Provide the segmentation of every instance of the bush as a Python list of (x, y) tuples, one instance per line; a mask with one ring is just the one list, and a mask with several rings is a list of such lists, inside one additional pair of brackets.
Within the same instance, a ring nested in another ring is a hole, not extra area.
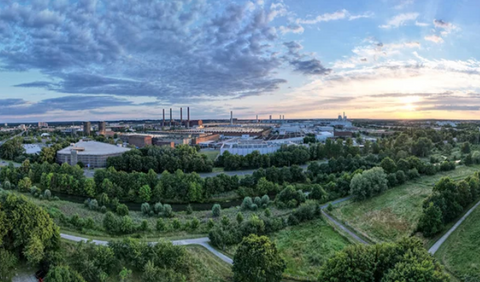
[(178, 219), (174, 219), (172, 223), (172, 227), (176, 230), (177, 230), (181, 228), (181, 224), (179, 220)]
[(50, 189), (49, 191), (48, 189), (44, 191), (44, 198), (49, 199), (50, 199), (52, 195)]
[(219, 217), (221, 214), (221, 206), (218, 204), (214, 204), (212, 208), (212, 213), (213, 217)]
[(394, 187), (398, 184), (397, 183), (396, 173), (391, 173), (387, 175), (388, 187)]
[(161, 218), (159, 218), (156, 223), (156, 230), (159, 231), (165, 231), (166, 227), (166, 225), (163, 219)]
[(149, 215), (151, 210), (150, 205), (149, 203), (143, 203), (141, 206), (141, 210), (144, 215)]
[(400, 170), (396, 172), (396, 175), (397, 183), (400, 185), (406, 182), (407, 178), (405, 172), (401, 170)]
[(264, 212), (264, 214), (266, 217), (270, 217), (271, 216), (271, 212), (269, 208), (266, 208)]
[(89, 209), (92, 210), (98, 210), (98, 204), (97, 200), (94, 199), (90, 201), (89, 204)]
[(302, 205), (300, 207), (293, 212), (293, 214), (298, 220), (300, 222), (311, 220), (315, 218), (318, 213), (319, 215), (320, 209), (319, 211), (319, 207), (317, 211), (317, 205), (313, 203), (310, 203)]
[(410, 169), (407, 174), (408, 174), (408, 178), (411, 179), (415, 179), (420, 177), (420, 175), (417, 169), (415, 168), (411, 169)]
[(288, 225), (293, 226), (297, 225), (299, 224), (299, 220), (292, 214), (290, 214), (288, 218)]
[(247, 210), (251, 209), (252, 204), (253, 206), (253, 202), (251, 198), (252, 197), (245, 197), (242, 203), (241, 208), (243, 210)]
[(278, 194), (276, 198), (277, 203), (280, 208), (284, 207), (285, 203), (289, 208), (293, 208), (297, 206), (301, 203), (305, 202), (306, 198), (304, 193), (300, 190), (296, 191), (293, 186), (289, 185)]
[(2, 185), (3, 189), (7, 190), (11, 190), (12, 189), (12, 185), (10, 181), (6, 180), (7, 181), (4, 181)]
[(165, 204), (164, 207), (164, 216), (170, 218), (174, 216), (174, 215), (171, 205), (167, 204)]
[(251, 208), (252, 211), (256, 211), (258, 208), (259, 207), (255, 204), (253, 204), (252, 203)]
[(121, 216), (125, 216), (129, 214), (129, 210), (127, 206), (124, 204), (120, 204), (117, 206), (116, 213)]
[(200, 225), (200, 221), (195, 217), (194, 217), (191, 222), (190, 224), (190, 228), (193, 230), (196, 230)]
[(210, 229), (214, 227), (215, 225), (214, 221), (211, 219), (209, 219), (207, 223), (207, 227)]
[(263, 208), (267, 208), (270, 203), (270, 199), (268, 195), (264, 195), (261, 199), (261, 207)]
[(148, 223), (147, 220), (142, 220), (141, 224), (139, 228), (139, 230), (144, 231), (149, 231)]
[(193, 209), (191, 205), (189, 203), (186, 209), (186, 214), (189, 215), (193, 213)]
[(425, 167), (425, 174), (428, 175), (435, 175), (437, 171), (436, 167), (432, 164), (427, 164)]
[(333, 206), (330, 202), (327, 207), (327, 211), (331, 212), (332, 210), (333, 212)]
[(154, 210), (156, 214), (159, 214), (164, 212), (164, 206), (159, 202), (154, 205)]
[(262, 207), (262, 203), (261, 198), (257, 196), (257, 197), (254, 198), (254, 202), (258, 207)]
[(102, 206), (100, 209), (100, 212), (105, 213), (107, 212), (107, 210), (106, 206)]
[(238, 224), (241, 224), (243, 222), (244, 218), (243, 214), (240, 212), (238, 214), (237, 212), (236, 220)]

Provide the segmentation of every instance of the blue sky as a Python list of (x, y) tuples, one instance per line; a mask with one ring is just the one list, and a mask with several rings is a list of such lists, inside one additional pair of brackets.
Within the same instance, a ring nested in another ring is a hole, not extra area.
[(352, 118), (411, 118), (478, 119), (480, 104), (480, 67), (478, 46), (480, 42), (480, 0), (386, 0), (352, 1), (288, 0), (278, 1), (257, 0), (245, 1), (63, 0), (2, 0), (0, 7), (0, 122), (135, 119), (160, 118), (162, 109), (190, 106), (193, 120), (227, 116), (232, 109), (236, 117), (248, 118), (284, 115), (291, 118), (334, 117), (344, 110)]

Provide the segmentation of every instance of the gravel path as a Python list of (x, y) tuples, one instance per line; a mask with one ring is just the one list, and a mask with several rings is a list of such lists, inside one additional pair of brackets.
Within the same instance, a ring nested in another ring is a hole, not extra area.
[(429, 249), (429, 253), (432, 254), (432, 255), (436, 253), (441, 246), (447, 239), (460, 225), (475, 209), (476, 208), (480, 205), (480, 200), (476, 205), (471, 208), (458, 222), (445, 234)]

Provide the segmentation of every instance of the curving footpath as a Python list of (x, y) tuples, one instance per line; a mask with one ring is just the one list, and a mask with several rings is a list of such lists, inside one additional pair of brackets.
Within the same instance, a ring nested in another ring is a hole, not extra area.
[[(220, 252), (214, 248), (209, 244), (210, 241), (208, 237), (204, 237), (200, 238), (169, 241), (174, 245), (180, 246), (195, 245), (199, 245), (205, 248), (226, 263), (233, 265), (233, 260), (229, 257)], [(356, 240), (364, 244), (369, 244), (349, 230), (347, 228), (324, 212), (323, 210), (328, 207), (328, 204), (321, 206), (322, 214), (329, 220), (347, 233), (351, 236)], [(66, 234), (61, 233), (61, 238), (71, 241), (76, 242), (85, 242), (89, 241), (95, 244), (104, 246), (108, 245), (108, 241), (96, 240), (90, 240), (85, 238), (72, 235)], [(333, 205), (349, 200), (352, 197), (347, 197), (346, 198), (338, 199), (330, 203)], [(150, 243), (154, 244), (157, 242), (152, 242)]]
[[(227, 256), (221, 253), (215, 249), (209, 244), (210, 240), (206, 237), (201, 238), (189, 239), (169, 241), (174, 245), (179, 246), (195, 245), (199, 245), (205, 248), (223, 261), (229, 264), (233, 264), (233, 260)], [(89, 241), (95, 244), (104, 246), (108, 245), (108, 241), (96, 240), (89, 240), (85, 238), (61, 233), (61, 238), (71, 241), (76, 242), (85, 242)], [(151, 242), (152, 244), (156, 244), (158, 242)]]
[(441, 246), (448, 238), (474, 210), (480, 205), (480, 201), (468, 211), (452, 228), (445, 234), (428, 250), (430, 254), (434, 255), (438, 250)]

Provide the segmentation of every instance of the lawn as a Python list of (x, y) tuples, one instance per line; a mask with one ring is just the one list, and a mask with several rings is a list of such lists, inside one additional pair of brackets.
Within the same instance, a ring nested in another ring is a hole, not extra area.
[(422, 212), (422, 203), (431, 193), (433, 185), (442, 177), (448, 176), (455, 180), (459, 180), (471, 175), (480, 168), (480, 165), (468, 167), (462, 166), (453, 171), (439, 173), (433, 176), (424, 176), (414, 181), (410, 181), (405, 184), (386, 191), (380, 195), (364, 201), (359, 202), (347, 201), (337, 205), (331, 213), (337, 218), (353, 229), (359, 234), (373, 242), (394, 241), (411, 234), (415, 231), (420, 216)]
[(189, 246), (185, 248), (189, 252), (193, 259), (192, 267), (193, 269), (192, 274), (191, 281), (232, 281), (233, 274), (232, 269), (230, 265), (224, 262), (204, 248), (200, 246)]
[(318, 277), (320, 268), (330, 257), (350, 244), (348, 240), (339, 234), (329, 225), (322, 219), (318, 219), (292, 227), (289, 227), (274, 234), (270, 237), (276, 244), (280, 254), (287, 263), (287, 267), (285, 271), (285, 276), (293, 278), (311, 279), (316, 280)]
[(450, 272), (457, 277), (467, 281), (480, 281), (474, 279), (468, 280), (467, 277), (474, 277), (480, 279), (480, 226), (480, 209), (478, 206), (457, 229), (453, 232), (436, 253), (435, 257), (443, 263), (449, 272)]
[(207, 157), (213, 161), (214, 161), (219, 154), (221, 152), (218, 150), (204, 150), (200, 151), (200, 154), (206, 155)]

